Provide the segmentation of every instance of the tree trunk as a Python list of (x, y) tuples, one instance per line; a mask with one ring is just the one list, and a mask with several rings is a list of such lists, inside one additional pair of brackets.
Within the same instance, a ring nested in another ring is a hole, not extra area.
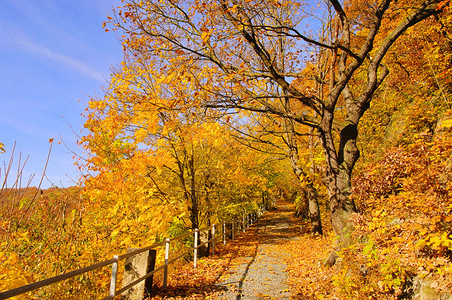
[(321, 221), (318, 199), (318, 195), (317, 191), (312, 182), (311, 182), (306, 185), (307, 196), (309, 208), (309, 213), (311, 225), (311, 233), (314, 234), (318, 234), (323, 235), (323, 231)]
[[(311, 218), (312, 233), (318, 233), (323, 235), (323, 232), (321, 222), (321, 218), (319, 209), (318, 196), (317, 190), (311, 181), (307, 187), (309, 209), (309, 213)], [(314, 137), (314, 132), (313, 128), (309, 128), (309, 140), (310, 162), (311, 163), (310, 172), (312, 174), (316, 174), (316, 169), (314, 159), (314, 150), (315, 146)], [(309, 199), (313, 199), (310, 202)]]
[[(329, 196), (329, 203), (330, 215), (333, 228), (338, 238), (335, 246), (336, 250), (349, 246), (352, 242), (351, 237), (352, 226), (349, 220), (352, 213), (356, 212), (356, 207), (351, 197), (351, 175), (354, 166), (359, 157), (359, 151), (356, 145), (356, 141), (358, 133), (356, 124), (354, 124), (349, 120), (340, 132), (340, 141), (337, 153), (333, 140), (332, 133), (332, 126), (333, 113), (326, 111), (322, 119), (321, 127), (320, 131), (322, 144), (326, 160), (327, 170), (327, 174), (325, 181)], [(335, 264), (333, 259), (332, 264)]]
[(193, 210), (192, 211), (192, 228), (193, 230), (197, 228), (199, 228), (199, 217), (198, 196), (196, 190), (195, 169), (194, 156), (193, 149), (192, 147), (190, 155), (186, 154), (188, 163), (188, 171), (190, 178), (190, 193)]
[(308, 183), (303, 187), (306, 197), (308, 203), (309, 213), (311, 225), (311, 233), (323, 235), (318, 200), (318, 195), (317, 191), (312, 182), (304, 171), (300, 167), (297, 163), (299, 159), (297, 149), (291, 146), (291, 152), (290, 159), (292, 168), (295, 174), (299, 180), (308, 180)]
[[(292, 168), (295, 174), (300, 181), (303, 180), (307, 181), (303, 192), (305, 193), (308, 204), (309, 214), (311, 225), (311, 233), (323, 235), (318, 200), (318, 194), (316, 189), (314, 186), (312, 181), (298, 164), (299, 160), (297, 142), (295, 138), (295, 128), (292, 120), (286, 120), (284, 121), (284, 125), (286, 133), (286, 142), (288, 146), (289, 150), (289, 156)], [(289, 110), (289, 100), (290, 99), (286, 98), (286, 110)]]
[(331, 223), (336, 234), (339, 238), (337, 242), (337, 247), (338, 249), (349, 246), (351, 243), (350, 232), (351, 234), (352, 227), (349, 221), (350, 215), (357, 211), (353, 201), (350, 197), (351, 183), (350, 177), (341, 169), (338, 174), (335, 174), (327, 179), (327, 188), (329, 196), (329, 204)]
[(318, 194), (316, 189), (313, 184), (312, 180), (309, 177), (298, 164), (299, 160), (297, 142), (294, 136), (295, 130), (292, 120), (288, 120), (286, 119), (284, 123), (287, 138), (286, 142), (288, 146), (289, 150), (289, 156), (292, 168), (295, 174), (300, 181), (302, 180), (307, 181), (305, 187), (303, 187), (308, 203), (309, 213), (311, 225), (311, 233), (323, 235), (322, 227), (318, 201)]

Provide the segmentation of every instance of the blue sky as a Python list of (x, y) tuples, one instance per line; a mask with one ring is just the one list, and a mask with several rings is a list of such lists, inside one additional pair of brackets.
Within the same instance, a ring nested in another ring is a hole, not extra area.
[[(62, 144), (57, 144), (61, 138), (75, 153), (82, 154), (82, 150), (76, 145), (77, 135), (83, 127), (83, 113), (89, 98), (102, 96), (102, 87), (107, 86), (111, 66), (121, 63), (122, 55), (122, 47), (114, 33), (104, 31), (102, 24), (112, 12), (112, 8), (120, 5), (120, 0), (0, 0), (0, 140), (5, 146), (6, 153), (0, 154), (2, 164), (1, 181), (4, 177), (4, 169), (3, 162), (8, 163), (14, 143), (17, 143), (14, 158), (16, 169), (20, 152), (23, 158), (30, 156), (23, 173), (22, 182), (26, 182), (31, 175), (36, 174), (32, 185), (36, 186), (44, 166), (49, 146), (49, 138), (55, 139), (46, 174), (49, 180), (44, 180), (44, 187), (49, 187), (52, 183), (61, 187), (73, 186), (78, 177), (71, 152)], [(15, 172), (9, 178), (15, 177)]]

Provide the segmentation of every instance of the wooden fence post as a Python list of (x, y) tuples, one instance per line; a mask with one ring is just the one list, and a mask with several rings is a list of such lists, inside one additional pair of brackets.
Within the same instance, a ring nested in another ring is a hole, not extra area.
[(223, 222), (223, 243), (225, 246), (226, 242), (226, 224), (227, 223)]
[(249, 214), (247, 213), (245, 215), (246, 227), (247, 231), (249, 228)]
[(212, 255), (215, 255), (215, 224), (213, 224), (212, 227), (212, 239), (211, 243), (212, 247)]
[(117, 277), (118, 269), (118, 255), (114, 255), (114, 258), (115, 262), (113, 262), (112, 267), (112, 273), (111, 278), (109, 295), (110, 297), (114, 297), (115, 296), (116, 288)]
[[(148, 262), (147, 273), (148, 273), (152, 272), (155, 268), (156, 261), (157, 255), (157, 250), (153, 249), (150, 249), (148, 253)], [(154, 276), (153, 275), (145, 279), (145, 291), (147, 291), (148, 296), (151, 296), (152, 292), (153, 284), (153, 278)]]
[(231, 239), (234, 240), (234, 223), (235, 223), (233, 219), (232, 223), (231, 228), (232, 233), (231, 231)]
[(198, 247), (198, 229), (197, 227), (194, 231), (194, 268), (196, 268), (197, 264)]
[(169, 246), (170, 248), (169, 242), (170, 244), (170, 239), (168, 238), (166, 239), (165, 250), (165, 265), (164, 270), (163, 287), (165, 288), (167, 287), (168, 269), (169, 251)]

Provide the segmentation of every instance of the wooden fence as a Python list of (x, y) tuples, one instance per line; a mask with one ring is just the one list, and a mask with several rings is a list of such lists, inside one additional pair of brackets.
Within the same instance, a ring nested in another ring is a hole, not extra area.
[[(196, 269), (199, 248), (209, 243), (211, 247), (212, 255), (215, 255), (215, 224), (211, 227), (208, 227), (191, 231), (173, 238), (168, 238), (164, 241), (142, 248), (133, 251), (122, 255), (116, 255), (111, 259), (107, 260), (82, 268), (66, 273), (6, 291), (0, 293), (0, 299), (6, 299), (32, 291), (73, 277), (111, 265), (112, 271), (109, 293), (109, 295), (103, 299), (112, 299), (128, 290), (134, 286), (152, 276), (156, 273), (163, 270), (163, 287), (167, 288), (168, 272), (169, 265), (186, 256), (193, 251), (193, 265)], [(144, 252), (153, 250), (163, 246), (165, 246), (164, 264), (152, 270), (145, 275), (137, 279), (118, 290), (116, 287), (117, 283), (118, 267), (119, 261), (135, 256)], [(227, 238), (226, 229), (227, 225), (231, 225), (231, 236), (233, 240), (237, 230), (240, 226), (243, 232), (265, 211), (263, 207), (257, 212), (243, 214), (240, 222), (233, 222), (229, 224), (223, 223), (222, 229), (223, 243), (226, 243)], [(194, 244), (191, 249), (180, 254), (175, 257), (170, 257), (170, 243), (182, 239), (190, 235), (194, 235)], [(200, 232), (211, 230), (211, 239), (208, 240), (198, 245), (198, 237)]]

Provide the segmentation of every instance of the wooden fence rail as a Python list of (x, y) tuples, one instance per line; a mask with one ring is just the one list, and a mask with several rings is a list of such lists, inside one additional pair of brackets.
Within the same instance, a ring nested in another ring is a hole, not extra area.
[[(73, 277), (111, 265), (112, 267), (112, 272), (110, 284), (109, 295), (105, 299), (111, 299), (123, 293), (144, 280), (152, 276), (159, 271), (164, 271), (163, 280), (163, 287), (167, 288), (168, 266), (178, 260), (186, 256), (193, 251), (193, 262), (194, 268), (196, 268), (199, 248), (210, 243), (213, 256), (215, 253), (215, 224), (210, 227), (208, 227), (191, 231), (173, 238), (168, 238), (164, 241), (120, 255), (116, 255), (111, 259), (107, 260), (82, 268), (16, 288), (2, 292), (0, 292), (0, 300), (6, 299), (32, 291)], [(129, 258), (147, 251), (153, 250), (161, 246), (165, 246), (165, 260), (163, 265), (156, 268), (125, 286), (118, 290), (116, 289), (118, 270), (118, 265), (119, 261)], [(184, 238), (190, 235), (194, 235), (194, 246), (189, 250), (182, 253), (175, 257), (170, 258), (170, 243)], [(235, 233), (236, 225), (241, 225), (243, 232), (247, 229), (251, 223), (265, 211), (263, 207), (256, 213), (244, 213), (241, 217), (241, 222), (232, 222), (231, 227), (231, 238), (235, 239)], [(211, 239), (208, 240), (198, 245), (199, 232), (211, 230)], [(223, 243), (226, 244), (226, 223), (223, 223)]]

